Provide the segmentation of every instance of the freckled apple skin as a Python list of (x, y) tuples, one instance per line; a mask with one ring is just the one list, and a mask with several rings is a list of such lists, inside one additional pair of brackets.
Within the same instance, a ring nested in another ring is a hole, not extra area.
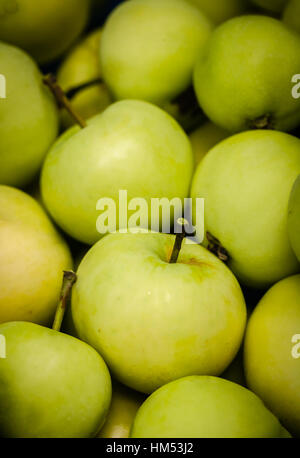
[(58, 58), (70, 47), (79, 36), (83, 30), (87, 22), (90, 9), (90, 0), (65, 0), (62, 2), (59, 0), (43, 0), (43, 8), (39, 8), (35, 0), (7, 0), (0, 3), (5, 3), (4, 8), (7, 12), (0, 15), (0, 40), (13, 44), (20, 47), (29, 53), (37, 60), (39, 64), (45, 64)]
[(140, 99), (161, 105), (177, 96), (191, 85), (193, 69), (199, 52), (204, 48), (212, 29), (210, 21), (195, 7), (182, 0), (132, 0), (121, 4), (110, 15), (104, 27), (100, 48), (100, 60), (104, 79), (116, 99)]
[(109, 412), (105, 423), (98, 436), (98, 438), (113, 439), (124, 439), (129, 438), (131, 428), (135, 417), (138, 410), (142, 404), (146, 397), (141, 394), (129, 389), (118, 383), (114, 382), (113, 384), (112, 399)]
[(292, 247), (300, 263), (300, 174), (293, 187), (289, 202), (288, 225), (289, 235)]
[(300, 274), (283, 280), (269, 290), (258, 305), (250, 319), (247, 329), (245, 341), (244, 356), (245, 372), (248, 385), (264, 402), (266, 406), (274, 412), (282, 422), (285, 427), (293, 434), (300, 437), (300, 359), (293, 358), (292, 350), (296, 343), (292, 343), (292, 337), (300, 333)]
[(42, 76), (35, 62), (22, 50), (0, 41), (0, 60), (1, 64), (0, 71), (6, 80), (6, 99), (0, 99), (0, 117), (1, 121), (0, 128), (0, 184), (19, 187), (23, 187), (29, 184), (38, 173), (48, 150), (57, 137), (59, 120), (56, 103), (50, 91), (42, 82)]
[(229, 255), (228, 265), (244, 285), (261, 289), (265, 288), (287, 276), (298, 273), (300, 267), (289, 241), (287, 221), (289, 196), (294, 182), (300, 171), (300, 139), (284, 133), (269, 131), (251, 131), (235, 135), (225, 140), (210, 151), (199, 165), (193, 180), (191, 194), (193, 198), (200, 197), (205, 199), (205, 229), (218, 239)]
[(233, 360), (241, 344), (246, 320), (246, 307), (239, 284), (228, 268), (206, 249), (196, 244), (183, 246), (177, 264), (168, 264), (176, 237), (170, 235), (154, 233), (142, 234), (116, 234), (107, 235), (91, 249), (82, 262), (78, 270), (78, 280), (72, 292), (72, 316), (78, 336), (99, 351), (117, 379), (124, 384), (138, 391), (149, 393), (166, 383), (185, 375), (198, 374), (220, 375)]
[(232, 19), (223, 24), (214, 31), (204, 51), (199, 57), (194, 74), (194, 84), (199, 103), (201, 107), (211, 121), (229, 131), (234, 133), (250, 129), (264, 127), (284, 131), (290, 131), (298, 126), (300, 122), (300, 104), (291, 95), (292, 86), (291, 81), (292, 76), (299, 73), (300, 63), (300, 37), (284, 25), (281, 21), (266, 16), (250, 15)]
[(191, 376), (174, 381), (164, 386), (151, 395), (140, 408), (135, 419), (131, 434), (131, 438), (272, 438), (289, 437), (288, 433), (284, 430), (275, 416), (265, 407), (260, 399), (250, 391), (234, 383), (216, 377), (196, 376)]
[(73, 264), (69, 248), (54, 226), (41, 206), (30, 196), (15, 188), (0, 185), (0, 323), (11, 321), (30, 321), (38, 324), (49, 325), (53, 319), (59, 298), (63, 276), (63, 271), (71, 269)]
[(104, 112), (89, 120), (87, 128), (81, 129), (76, 125), (60, 137), (47, 156), (42, 172), (41, 181), (42, 198), (47, 209), (59, 226), (72, 237), (84, 243), (93, 244), (103, 236), (97, 230), (96, 224), (100, 213), (95, 207), (100, 198), (111, 198), (115, 201), (117, 210), (117, 228), (119, 228), (119, 190), (127, 190), (128, 204), (132, 198), (145, 198), (150, 208), (152, 198), (167, 198), (171, 200), (175, 197), (182, 199), (188, 197), (193, 170), (193, 155), (188, 137), (174, 119), (158, 107), (142, 101), (127, 100), (116, 103), (107, 108)]
[(12, 322), (0, 325), (0, 334), (4, 336), (6, 340), (7, 358), (0, 360), (0, 436), (8, 438), (87, 438), (95, 436), (104, 422), (109, 409), (111, 397), (111, 382), (109, 372), (102, 358), (89, 346), (70, 336), (30, 323)]

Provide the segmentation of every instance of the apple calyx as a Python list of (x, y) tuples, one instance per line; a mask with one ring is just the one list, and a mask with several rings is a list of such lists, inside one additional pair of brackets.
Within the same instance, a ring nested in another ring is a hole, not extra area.
[(274, 129), (274, 122), (273, 118), (271, 114), (267, 114), (260, 117), (250, 121), (249, 126), (250, 124), (250, 129), (266, 130), (270, 130)]
[(177, 224), (182, 230), (181, 232), (176, 234), (175, 242), (173, 248), (171, 256), (169, 262), (171, 264), (176, 264), (182, 247), (182, 244), (188, 232), (189, 223), (186, 219), (182, 218), (177, 219)]
[(71, 291), (73, 286), (77, 280), (77, 275), (72, 271), (64, 271), (63, 280), (59, 303), (57, 308), (55, 317), (52, 329), (59, 332), (61, 328), (62, 323), (67, 306)]
[(44, 84), (48, 86), (53, 94), (60, 108), (65, 108), (69, 113), (75, 121), (81, 128), (85, 128), (87, 125), (86, 121), (75, 111), (70, 102), (68, 98), (63, 90), (57, 82), (56, 78), (53, 74), (49, 74), (43, 78)]
[(81, 91), (82, 90), (95, 86), (103, 84), (104, 86), (104, 81), (100, 78), (95, 78), (95, 79), (88, 81), (77, 86), (72, 87), (72, 88), (65, 92), (66, 97), (69, 99), (71, 99), (77, 95), (77, 93)]
[(221, 242), (216, 238), (209, 232), (206, 232), (206, 237), (208, 241), (208, 250), (214, 254), (222, 261), (226, 263), (229, 259), (229, 254), (226, 249), (222, 246)]

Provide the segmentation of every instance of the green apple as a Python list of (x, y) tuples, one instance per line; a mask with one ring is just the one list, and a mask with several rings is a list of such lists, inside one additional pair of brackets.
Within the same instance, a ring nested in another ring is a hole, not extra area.
[(85, 243), (92, 244), (101, 238), (96, 226), (99, 212), (96, 208), (99, 198), (110, 198), (115, 202), (117, 210), (117, 227), (126, 228), (119, 219), (119, 190), (127, 191), (128, 203), (133, 198), (143, 198), (149, 206), (152, 198), (165, 198), (172, 199), (176, 197), (183, 199), (188, 196), (193, 169), (193, 157), (190, 143), (187, 136), (174, 119), (157, 107), (144, 101), (119, 101), (88, 122), (88, 126), (80, 130), (77, 126), (69, 130), (59, 139), (50, 152), (43, 167), (41, 185), (43, 201), (56, 222), (71, 236)]
[(252, 3), (262, 8), (274, 13), (279, 13), (282, 11), (286, 4), (288, 0), (252, 0)]
[(62, 272), (72, 267), (72, 261), (69, 249), (54, 227), (46, 214), (39, 204), (30, 196), (17, 189), (5, 186), (0, 186), (0, 323), (11, 321), (30, 321), (39, 324), (48, 324), (53, 317), (60, 292)]
[(104, 27), (100, 48), (100, 58), (104, 79), (116, 99), (141, 99), (161, 105), (177, 96), (191, 85), (193, 69), (199, 52), (205, 47), (207, 40), (210, 35), (212, 27), (208, 19), (195, 7), (182, 0), (133, 0), (121, 4), (110, 15)]
[(212, 254), (199, 245), (184, 243), (176, 264), (169, 263), (175, 239), (172, 235), (155, 233), (123, 234), (118, 233), (108, 235), (92, 247), (78, 268), (78, 280), (72, 293), (72, 315), (78, 336), (99, 351), (118, 380), (127, 386), (141, 392), (150, 393), (167, 382), (186, 375), (197, 374), (220, 375), (234, 358), (241, 344), (246, 320), (246, 307), (239, 284), (228, 268)]
[(59, 0), (44, 0), (42, 8), (37, 5), (36, 0), (1, 0), (0, 5), (0, 40), (13, 44), (22, 48), (32, 55), (41, 65), (58, 58), (69, 48), (82, 32), (88, 20), (90, 9), (90, 0), (64, 0), (63, 2)]
[(233, 383), (216, 377), (198, 376), (191, 376), (174, 381), (164, 386), (151, 395), (140, 408), (134, 422), (131, 434), (131, 438), (278, 438), (286, 436), (286, 433), (275, 416), (268, 410), (257, 396), (245, 388)]
[(109, 412), (105, 423), (98, 436), (99, 438), (114, 439), (124, 439), (129, 438), (131, 428), (135, 417), (138, 410), (146, 398), (139, 393), (133, 391), (115, 382), (113, 384), (112, 400)]
[[(58, 71), (57, 79), (59, 84), (65, 92), (73, 89), (102, 77), (99, 59), (99, 49), (102, 30), (98, 29), (93, 32), (74, 48), (70, 52), (61, 65)], [(74, 108), (83, 118), (87, 119), (103, 111), (113, 101), (105, 85), (97, 83), (89, 87), (79, 90), (70, 100)], [(62, 122), (64, 127), (70, 127), (74, 122), (67, 112), (63, 110), (62, 115)]]
[(300, 33), (300, 4), (299, 0), (289, 0), (289, 1), (284, 11), (283, 16), (283, 21), (286, 25), (299, 33)]
[(294, 185), (290, 198), (289, 204), (288, 223), (288, 227), (290, 240), (294, 251), (300, 263), (300, 174)]
[(109, 408), (111, 396), (111, 384), (109, 372), (103, 360), (97, 352), (87, 345), (72, 337), (32, 323), (14, 322), (0, 325), (0, 333), (6, 340), (6, 359), (0, 359), (0, 378), (2, 382), (0, 386), (0, 435), (7, 438), (85, 438), (95, 436), (105, 421)]
[(206, 0), (187, 0), (192, 4), (198, 7), (212, 22), (214, 24), (218, 25), (222, 23), (235, 16), (238, 16), (242, 14), (247, 10), (248, 4), (247, 0), (212, 0), (208, 1)]
[(20, 187), (26, 185), (32, 180), (39, 170), (47, 151), (56, 138), (58, 131), (58, 111), (51, 93), (42, 83), (42, 76), (36, 65), (28, 55), (16, 47), (0, 42), (0, 73), (6, 78), (6, 99), (0, 99), (0, 135), (1, 139), (0, 146), (0, 183)]
[(290, 432), (300, 437), (300, 275), (284, 279), (269, 290), (258, 305), (250, 319), (245, 340), (245, 369), (248, 385), (280, 419)]
[(214, 245), (220, 245), (229, 253), (228, 265), (244, 285), (256, 288), (265, 288), (285, 277), (299, 272), (300, 267), (289, 243), (287, 221), (289, 196), (294, 182), (300, 171), (300, 139), (281, 132), (259, 130), (241, 133), (225, 140), (211, 150), (201, 162), (194, 176), (191, 194), (193, 198), (200, 197), (205, 199), (205, 219), (206, 229), (217, 241)]
[(230, 135), (228, 132), (216, 125), (211, 122), (207, 121), (189, 135), (193, 150), (194, 154), (195, 162), (195, 166), (197, 166), (208, 152), (217, 144), (226, 138)]
[(209, 118), (218, 125), (232, 132), (237, 132), (253, 128), (267, 128), (288, 131), (298, 126), (300, 122), (300, 103), (291, 96), (291, 77), (299, 72), (300, 64), (300, 37), (287, 28), (281, 21), (267, 16), (251, 15), (232, 19), (218, 27), (213, 33), (204, 52), (199, 56), (194, 75), (195, 90), (201, 107)]

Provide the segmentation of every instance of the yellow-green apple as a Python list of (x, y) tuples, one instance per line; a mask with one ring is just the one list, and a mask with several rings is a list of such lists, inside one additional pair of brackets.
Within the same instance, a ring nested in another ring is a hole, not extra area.
[(299, 33), (300, 33), (300, 4), (299, 0), (289, 0), (289, 1), (284, 11), (283, 16), (283, 20), (286, 25)]
[(199, 53), (205, 46), (212, 29), (210, 22), (199, 10), (184, 0), (132, 0), (121, 4), (110, 15), (104, 27), (100, 47), (100, 59), (104, 79), (116, 99), (140, 99), (155, 103), (160, 105), (174, 98), (191, 85), (193, 69)]
[(216, 125), (211, 122), (207, 121), (202, 125), (191, 133), (189, 136), (192, 146), (194, 154), (195, 163), (196, 168), (206, 154), (218, 143), (226, 138), (230, 135), (228, 132)]
[(299, 272), (300, 267), (289, 241), (287, 220), (289, 196), (294, 182), (300, 171), (300, 140), (286, 133), (271, 131), (260, 130), (241, 133), (227, 139), (215, 146), (200, 163), (194, 177), (191, 194), (193, 198), (200, 197), (205, 199), (205, 224), (208, 238), (214, 250), (221, 246), (226, 250), (229, 266), (244, 285), (263, 289), (285, 277)]
[(195, 68), (194, 79), (195, 90), (201, 107), (209, 118), (218, 125), (232, 132), (237, 132), (254, 128), (265, 128), (289, 131), (298, 126), (300, 122), (300, 104), (291, 95), (291, 80), (292, 76), (299, 73), (300, 63), (300, 37), (278, 20), (273, 18), (261, 15), (250, 15), (232, 19), (217, 28), (213, 33), (204, 51), (200, 54)]
[(213, 24), (218, 25), (224, 22), (233, 17), (238, 16), (244, 13), (247, 9), (249, 5), (247, 0), (209, 0), (211, 1), (203, 0), (187, 0), (192, 4), (196, 6), (211, 20)]
[[(83, 118), (87, 119), (103, 111), (113, 101), (105, 85), (97, 83), (97, 79), (101, 79), (102, 75), (99, 59), (99, 49), (102, 30), (98, 29), (89, 35), (73, 49), (69, 53), (59, 68), (57, 78), (59, 84), (65, 92), (75, 89), (90, 82), (95, 81), (95, 84), (81, 89), (77, 92), (70, 99), (73, 107)], [(62, 124), (66, 128), (75, 123), (67, 111), (62, 111)]]
[[(142, 101), (129, 100), (117, 102), (108, 107), (105, 111), (89, 120), (87, 127), (80, 129), (76, 126), (67, 131), (55, 144), (46, 159), (42, 172), (41, 186), (43, 200), (50, 213), (59, 226), (73, 237), (85, 243), (93, 244), (103, 235), (96, 224), (100, 214), (97, 206), (100, 199), (112, 199), (116, 207), (116, 228), (126, 228), (128, 223), (119, 218), (119, 190), (127, 191), (128, 205), (133, 198), (143, 198), (150, 208), (151, 198), (178, 198), (181, 207), (181, 199), (188, 197), (193, 170), (193, 155), (188, 137), (173, 118), (156, 106)], [(125, 209), (125, 218), (131, 215), (132, 211)]]
[(98, 436), (99, 438), (114, 439), (124, 439), (129, 437), (131, 428), (136, 414), (138, 410), (146, 398), (139, 393), (135, 392), (116, 382), (113, 383), (112, 399), (109, 412), (105, 423)]
[(289, 203), (288, 224), (289, 235), (292, 247), (300, 263), (300, 174), (293, 187), (291, 194)]
[(288, 435), (275, 416), (268, 410), (257, 396), (245, 388), (237, 384), (216, 377), (198, 376), (190, 376), (172, 382), (160, 388), (147, 399), (137, 413), (131, 433), (131, 438), (274, 438), (287, 437)]
[(0, 128), (0, 184), (21, 187), (27, 185), (35, 176), (40, 168), (47, 151), (56, 138), (58, 131), (58, 111), (51, 93), (42, 83), (42, 75), (34, 61), (24, 51), (0, 41), (0, 72), (6, 80), (5, 98), (0, 99), (0, 117), (1, 121)]
[(72, 267), (72, 261), (69, 249), (66, 244), (58, 233), (42, 208), (33, 198), (19, 190), (5, 186), (0, 186), (0, 323), (11, 321), (29, 321), (41, 324), (48, 324), (53, 317), (60, 292), (62, 272)]
[[(69, 48), (82, 32), (88, 20), (90, 8), (90, 0), (64, 0), (63, 2), (59, 0), (43, 0), (43, 7), (38, 7), (36, 0), (6, 0), (0, 2), (0, 40), (13, 44), (22, 48), (32, 55), (40, 64), (44, 64), (59, 57)], [(32, 102), (31, 108), (35, 105)]]
[(72, 293), (72, 315), (78, 336), (99, 351), (118, 380), (127, 386), (141, 392), (149, 393), (168, 382), (183, 376), (194, 374), (220, 375), (233, 360), (242, 342), (246, 319), (246, 307), (240, 287), (230, 270), (215, 256), (199, 245), (184, 243), (176, 263), (170, 263), (175, 239), (173, 235), (154, 233), (125, 234), (117, 233), (108, 235), (93, 246), (80, 265), (78, 271), (78, 280)]
[(279, 418), (292, 434), (300, 436), (300, 274), (285, 279), (278, 283), (269, 290), (260, 302), (250, 319), (247, 329), (244, 354), (246, 379), (249, 386)]
[(5, 338), (6, 346), (6, 359), (0, 359), (0, 436), (8, 438), (86, 438), (96, 436), (105, 421), (109, 408), (111, 396), (111, 384), (109, 372), (101, 356), (93, 349), (86, 344), (72, 337), (32, 323), (18, 322), (11, 322), (0, 325), (0, 334)]

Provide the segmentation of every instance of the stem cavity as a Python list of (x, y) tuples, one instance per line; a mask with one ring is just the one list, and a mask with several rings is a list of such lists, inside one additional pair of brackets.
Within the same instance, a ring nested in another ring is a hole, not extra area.
[(218, 239), (213, 236), (210, 232), (207, 232), (206, 235), (208, 242), (208, 250), (217, 256), (221, 261), (225, 262), (225, 263), (229, 261), (229, 254), (225, 248), (222, 245)]

